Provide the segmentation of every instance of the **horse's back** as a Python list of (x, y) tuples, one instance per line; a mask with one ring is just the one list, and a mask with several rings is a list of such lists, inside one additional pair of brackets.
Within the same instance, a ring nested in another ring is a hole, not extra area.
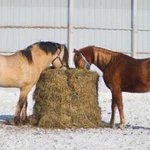
[(30, 70), (32, 70), (29, 66), (29, 64), (26, 60), (25, 62), (25, 58), (20, 55), (18, 51), (17, 53), (16, 53), (12, 55), (6, 56), (4, 55), (0, 55), (0, 86), (3, 87), (20, 87), (28, 81), (30, 76), (29, 77)]
[(105, 71), (104, 76), (104, 80), (105, 80), (108, 87), (113, 83), (113, 86), (118, 86), (123, 90), (121, 91), (132, 92), (145, 92), (150, 91), (150, 58), (144, 59), (135, 59), (125, 55), (121, 55), (111, 62)]

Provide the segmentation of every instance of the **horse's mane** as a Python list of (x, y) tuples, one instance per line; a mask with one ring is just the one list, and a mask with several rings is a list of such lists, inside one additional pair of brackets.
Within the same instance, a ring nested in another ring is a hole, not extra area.
[(86, 52), (87, 54), (87, 50), (90, 51), (94, 51), (92, 50), (96, 49), (102, 53), (105, 54), (109, 55), (108, 54), (113, 56), (114, 54), (114, 56), (119, 54), (123, 54), (119, 52), (117, 52), (111, 51), (111, 50), (99, 47), (93, 46), (88, 46), (86, 47), (81, 49), (82, 52)]
[(93, 46), (87, 46), (87, 47), (80, 49), (80, 52), (85, 56), (86, 56), (87, 61), (95, 63), (98, 63), (100, 60), (102, 65), (104, 67), (110, 62), (111, 61), (109, 60), (114, 61), (118, 56), (123, 55), (123, 54), (119, 52), (115, 52), (104, 48)]
[[(47, 54), (50, 53), (54, 54), (57, 50), (59, 47), (59, 49), (61, 48), (61, 44), (53, 42), (47, 41), (48, 42), (39, 41), (41, 42), (37, 42), (29, 46), (23, 50), (20, 51), (21, 54), (26, 57), (29, 63), (32, 63), (33, 62), (32, 57), (31, 49), (33, 48), (33, 45), (36, 45)], [(68, 56), (68, 51), (65, 45), (64, 46), (65, 49), (64, 56)]]
[(102, 56), (107, 58), (104, 59), (109, 59), (111, 57), (116, 56), (121, 54), (123, 54), (119, 52), (115, 52), (104, 48), (93, 46), (88, 46), (79, 50), (82, 52), (82, 53), (91, 57), (95, 52), (100, 54), (98, 55), (100, 56), (104, 55)]
[(98, 52), (98, 56), (97, 61), (99, 61), (103, 62), (103, 67), (107, 65), (110, 61), (110, 60), (113, 61), (119, 56), (123, 54), (119, 52), (115, 52), (104, 48), (99, 47), (95, 47), (95, 50), (96, 48)]
[[(47, 41), (49, 42), (39, 42), (34, 44), (38, 44), (38, 45), (47, 55), (50, 51), (53, 55), (57, 50), (58, 48), (61, 49), (61, 44), (53, 42)], [(63, 59), (68, 65), (68, 56), (69, 58), (68, 54), (68, 50), (66, 46), (64, 45), (63, 44), (64, 48), (64, 54)]]
[(42, 42), (38, 42), (32, 45), (38, 44), (36, 45), (40, 46), (38, 47), (41, 48), (47, 55), (50, 51), (53, 55), (59, 47), (60, 50), (61, 44), (53, 42), (48, 42), (50, 41), (46, 42), (40, 41)]
[(99, 50), (100, 50), (101, 53), (113, 56), (116, 56), (121, 54), (123, 53), (112, 51), (111, 50), (99, 47), (94, 47)]
[(68, 50), (65, 44), (64, 47), (64, 53), (63, 60), (66, 62), (67, 66), (68, 68), (69, 66), (68, 65), (68, 61), (69, 55)]
[(29, 46), (23, 50), (20, 51), (21, 54), (26, 57), (29, 63), (33, 63), (33, 61), (31, 51), (32, 45)]

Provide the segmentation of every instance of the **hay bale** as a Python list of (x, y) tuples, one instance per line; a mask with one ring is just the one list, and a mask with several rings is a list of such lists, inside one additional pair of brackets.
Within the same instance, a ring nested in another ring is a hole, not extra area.
[[(34, 118), (36, 119), (36, 125), (40, 127), (47, 128), (70, 128), (74, 127), (81, 128), (95, 128), (101, 126), (101, 112), (98, 106), (97, 90), (98, 84), (98, 77), (97, 73), (79, 69), (61, 70), (63, 69), (51, 69), (47, 68), (41, 75), (36, 87), (34, 94), (35, 103), (33, 113)], [(33, 120), (32, 125), (35, 120), (30, 119)]]

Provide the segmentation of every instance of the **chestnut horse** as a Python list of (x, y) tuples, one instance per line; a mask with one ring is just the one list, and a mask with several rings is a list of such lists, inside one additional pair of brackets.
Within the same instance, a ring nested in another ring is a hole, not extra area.
[(103, 48), (93, 46), (89, 46), (78, 50), (74, 50), (75, 53), (74, 58), (75, 66), (78, 68), (88, 68), (92, 64), (96, 65), (103, 73), (103, 78), (106, 85), (110, 90), (112, 94), (111, 114), (110, 127), (115, 127), (115, 116), (116, 108), (118, 108), (120, 117), (120, 127), (122, 130), (125, 126), (125, 121), (123, 109), (122, 94), (122, 92), (138, 92), (136, 93), (146, 92), (150, 91), (150, 58), (144, 59), (135, 59), (122, 53), (116, 52), (111, 51)]
[[(32, 88), (37, 82), (40, 76), (41, 72), (51, 64), (55, 67), (58, 68), (65, 66), (68, 66), (68, 61), (67, 63), (68, 57), (68, 51), (65, 45), (57, 44), (59, 43), (49, 42), (38, 42), (31, 45), (26, 48), (26, 49), (18, 51), (17, 52), (13, 54), (8, 56), (0, 55), (0, 86), (3, 87), (12, 87), (19, 88), (20, 90), (20, 95), (16, 110), (14, 117), (14, 122), (16, 125), (20, 123), (21, 120), (23, 122), (21, 123), (25, 123), (27, 120), (27, 96), (30, 91)], [(21, 119), (20, 118), (21, 112), (22, 114)]]

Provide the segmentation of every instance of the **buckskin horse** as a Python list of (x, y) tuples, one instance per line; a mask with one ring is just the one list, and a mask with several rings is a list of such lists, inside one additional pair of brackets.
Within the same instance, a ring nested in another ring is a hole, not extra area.
[(119, 52), (115, 52), (102, 48), (93, 46), (89, 46), (78, 50), (74, 50), (75, 56), (74, 54), (74, 58), (75, 66), (78, 68), (85, 68), (89, 69), (91, 64), (93, 64), (97, 66), (103, 73), (103, 78), (106, 85), (110, 90), (112, 95), (111, 113), (110, 126), (110, 127), (114, 128), (115, 126), (115, 116), (116, 108), (118, 108), (120, 117), (120, 128), (124, 130), (125, 124), (125, 120), (123, 108), (122, 96), (122, 92), (141, 93), (150, 91), (150, 58), (144, 59), (135, 59), (129, 56)]
[[(50, 42), (41, 42), (43, 41), (32, 44), (26, 48), (26, 49), (18, 51), (17, 52), (13, 54), (8, 56), (0, 55), (0, 87), (12, 87), (19, 88), (20, 90), (20, 95), (19, 100), (17, 104), (17, 106), (14, 117), (14, 123), (17, 125), (21, 123), (25, 123), (27, 120), (27, 96), (30, 91), (32, 88), (37, 82), (40, 76), (41, 72), (51, 64), (55, 67), (58, 68), (65, 66), (68, 66), (68, 61), (67, 63), (68, 57), (68, 51), (65, 45), (62, 45), (58, 43)], [(22, 116), (20, 117), (21, 113), (22, 111)]]

